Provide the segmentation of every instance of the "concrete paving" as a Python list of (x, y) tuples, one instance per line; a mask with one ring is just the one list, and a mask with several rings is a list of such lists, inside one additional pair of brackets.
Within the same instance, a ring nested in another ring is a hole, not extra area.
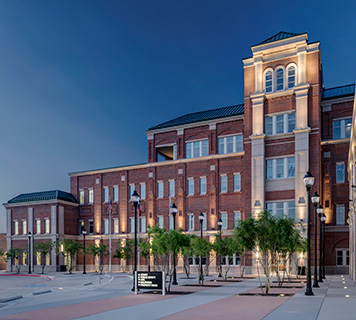
[[(291, 290), (295, 295), (291, 297), (283, 296), (266, 297), (262, 296), (239, 296), (240, 293), (253, 292), (258, 292), (259, 279), (246, 279), (241, 282), (213, 282), (218, 279), (216, 274), (207, 278), (209, 286), (203, 288), (191, 286), (187, 287), (182, 285), (191, 285), (197, 283), (196, 275), (191, 279), (185, 279), (183, 274), (178, 275), (179, 286), (171, 287), (177, 293), (164, 296), (157, 294), (142, 294), (135, 295), (131, 292), (132, 284), (132, 276), (127, 274), (102, 275), (100, 281), (98, 274), (91, 274), (83, 275), (79, 272), (72, 275), (61, 273), (48, 274), (43, 277), (23, 275), (10, 275), (0, 274), (0, 284), (2, 288), (0, 295), (0, 299), (18, 295), (23, 295), (21, 299), (0, 303), (0, 319), (56, 319), (60, 320), (71, 319), (136, 319), (142, 320), (159, 319), (165, 320), (192, 319), (232, 319), (255, 320), (263, 319), (270, 320), (286, 319), (290, 320), (301, 319), (334, 320), (341, 316), (343, 320), (356, 320), (356, 284), (347, 276), (336, 275), (330, 276), (320, 284), (320, 288), (313, 288), (314, 296), (304, 296), (305, 288)], [(177, 294), (181, 290), (193, 292), (186, 295)], [(45, 293), (35, 295), (41, 291)], [(287, 292), (284, 288), (281, 292)]]

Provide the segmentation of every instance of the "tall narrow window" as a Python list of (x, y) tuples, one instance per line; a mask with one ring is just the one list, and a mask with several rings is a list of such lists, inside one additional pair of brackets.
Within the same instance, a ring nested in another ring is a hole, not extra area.
[(50, 220), (49, 218), (45, 218), (44, 220), (45, 224), (45, 233), (48, 233), (46, 234), (50, 233)]
[(222, 193), (226, 193), (227, 191), (227, 176), (225, 175), (221, 175), (220, 180), (220, 192)]
[(266, 163), (266, 179), (273, 179), (273, 160), (267, 160)]
[(285, 132), (284, 129), (284, 116), (282, 113), (281, 115), (277, 115), (276, 118), (276, 134), (283, 134)]
[(234, 192), (238, 192), (241, 191), (241, 176), (238, 172), (237, 174), (234, 174)]
[(194, 229), (194, 215), (192, 214), (188, 214), (188, 229), (189, 231), (193, 231)]
[(203, 230), (207, 230), (207, 218), (206, 213), (203, 213), (204, 217), (202, 226)]
[(336, 224), (339, 225), (344, 225), (345, 223), (345, 206), (343, 205), (337, 205), (336, 208)]
[(169, 197), (174, 197), (175, 195), (175, 181), (173, 180), (169, 180)]
[(276, 178), (283, 178), (284, 176), (284, 158), (280, 158), (276, 159)]
[(288, 116), (288, 130), (289, 134), (291, 131), (292, 133), (295, 128), (295, 112), (291, 113), (289, 113)]
[(279, 91), (284, 90), (284, 70), (281, 68), (280, 68), (276, 70), (276, 91)]
[(289, 201), (288, 204), (288, 217), (294, 220), (295, 218), (295, 201)]
[(109, 221), (108, 219), (104, 219), (104, 234), (109, 234)]
[(117, 218), (115, 218), (113, 219), (114, 223), (114, 233), (117, 234), (119, 233), (119, 219)]
[(288, 162), (288, 177), (295, 177), (295, 158), (293, 157), (289, 157), (291, 158), (287, 158)]
[(146, 217), (141, 217), (140, 220), (140, 232), (142, 233), (146, 233)]
[(40, 219), (36, 219), (36, 233), (39, 234), (41, 233), (41, 223)]
[(89, 220), (89, 234), (94, 234), (94, 221), (93, 220)]
[(93, 189), (89, 189), (89, 197), (88, 202), (89, 204), (93, 204), (94, 200), (94, 193)]
[(194, 195), (194, 179), (192, 178), (188, 178), (188, 195)]
[(234, 211), (234, 227), (236, 227), (239, 223), (241, 219), (241, 212), (239, 211)]
[(107, 203), (109, 202), (109, 191), (108, 187), (104, 187), (104, 202)]
[(345, 164), (342, 162), (336, 164), (336, 183), (344, 183), (345, 181)]
[(79, 195), (80, 201), (80, 205), (83, 205), (84, 203), (84, 198), (85, 200), (84, 195), (84, 190), (80, 190), (80, 197)]
[(284, 214), (284, 203), (282, 202), (277, 202), (276, 205), (276, 217), (279, 218), (283, 218)]
[(272, 92), (273, 90), (273, 80), (272, 71), (267, 71), (265, 74), (265, 92), (268, 93)]
[(130, 184), (130, 190), (129, 199), (135, 190), (136, 190), (135, 185), (136, 184)]
[(27, 234), (27, 220), (22, 220), (22, 232), (23, 234)]
[(17, 235), (19, 234), (19, 230), (18, 221), (16, 220), (14, 220), (14, 234)]
[(288, 89), (293, 88), (295, 85), (296, 74), (296, 70), (294, 66), (290, 66), (288, 69)]
[(136, 220), (132, 217), (130, 217), (130, 233), (134, 233), (135, 221)]
[(146, 198), (146, 187), (145, 183), (141, 183), (140, 186), (140, 198), (143, 200), (147, 199)]
[(272, 135), (273, 133), (273, 117), (271, 116), (266, 116), (265, 119), (265, 134), (268, 135)]
[(113, 194), (114, 192), (114, 197), (113, 201), (115, 202), (119, 201), (119, 188), (118, 186), (114, 186), (113, 191), (114, 191)]
[(228, 213), (224, 212), (222, 213), (221, 214), (221, 219), (223, 223), (222, 225), (222, 229), (225, 230), (229, 227), (228, 226), (227, 214)]
[(206, 177), (201, 177), (200, 180), (200, 194), (202, 194), (202, 195), (207, 193), (206, 182)]
[(163, 198), (164, 192), (164, 188), (163, 181), (159, 181), (157, 184), (158, 192), (158, 198)]
[(158, 222), (159, 228), (162, 228), (160, 229), (164, 228), (164, 217), (162, 216), (158, 216)]

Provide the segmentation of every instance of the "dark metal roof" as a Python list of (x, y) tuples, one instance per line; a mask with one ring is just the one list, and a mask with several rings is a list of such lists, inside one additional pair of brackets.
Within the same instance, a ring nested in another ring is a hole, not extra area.
[(37, 192), (31, 193), (21, 194), (12, 199), (8, 201), (9, 205), (11, 203), (32, 202), (37, 201), (58, 200), (61, 200), (70, 202), (77, 203), (77, 201), (74, 196), (70, 193), (65, 192), (58, 190), (53, 190), (51, 191)]
[(264, 44), (269, 43), (276, 41), (285, 39), (297, 36), (302, 34), (304, 33), (297, 34), (299, 33), (291, 33), (282, 31), (256, 45), (255, 46)]
[(240, 115), (244, 115), (244, 104), (239, 104), (241, 105), (237, 105), (220, 108), (187, 114), (160, 124), (150, 128), (147, 130), (150, 131), (160, 129), (193, 123), (229, 117)]
[(355, 84), (349, 84), (351, 85), (347, 85), (331, 88), (327, 89), (323, 89), (322, 96), (322, 100), (326, 100), (331, 99), (344, 97), (349, 96), (351, 96), (355, 94)]

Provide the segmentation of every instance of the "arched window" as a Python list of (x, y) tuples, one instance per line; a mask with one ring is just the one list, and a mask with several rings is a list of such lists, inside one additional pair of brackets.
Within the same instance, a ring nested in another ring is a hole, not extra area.
[(284, 90), (284, 69), (282, 68), (278, 68), (276, 72), (276, 91), (279, 91)]
[(296, 70), (295, 66), (290, 66), (288, 69), (288, 89), (293, 88), (295, 86), (296, 80)]
[(273, 75), (272, 70), (271, 72), (270, 70), (265, 73), (265, 92), (268, 93), (272, 92), (273, 90)]

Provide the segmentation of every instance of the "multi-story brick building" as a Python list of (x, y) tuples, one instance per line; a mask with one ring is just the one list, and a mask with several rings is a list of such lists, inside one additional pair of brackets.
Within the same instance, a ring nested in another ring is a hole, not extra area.
[[(348, 229), (346, 225), (349, 195), (345, 170), (355, 89), (354, 85), (325, 89), (323, 85), (320, 46), (319, 42), (308, 43), (307, 34), (280, 33), (252, 47), (252, 57), (244, 59), (244, 104), (188, 114), (147, 129), (148, 160), (145, 164), (71, 173), (71, 194), (78, 202), (63, 206), (64, 214), (61, 220), (53, 213), (57, 210), (49, 208), (42, 218), (52, 212), (51, 219), (57, 219), (57, 224), (51, 224), (51, 234), (61, 239), (67, 237), (82, 239), (81, 232), (84, 227), (89, 233), (87, 237), (89, 242), (108, 242), (110, 229), (112, 242), (132, 236), (133, 226), (133, 208), (129, 201), (131, 193), (136, 189), (141, 196), (140, 237), (146, 237), (147, 226), (158, 224), (168, 229), (173, 225), (169, 211), (170, 200), (178, 206), (177, 226), (189, 233), (199, 232), (198, 213), (204, 212), (204, 235), (210, 239), (217, 233), (217, 219), (222, 218), (224, 235), (230, 235), (238, 221), (267, 209), (278, 215), (285, 214), (306, 225), (307, 217), (307, 196), (303, 181), (305, 174), (309, 168), (316, 180), (312, 190), (320, 193), (326, 216), (326, 260), (328, 272), (344, 271), (348, 263)], [(12, 199), (6, 204), (8, 220), (8, 248), (20, 243), (21, 236), (14, 234), (13, 230), (16, 220), (29, 218), (29, 231), (33, 232), (34, 215), (29, 212), (36, 212), (40, 202), (17, 202), (15, 207)], [(254, 272), (254, 256), (244, 259), (248, 272)], [(71, 230), (60, 229), (61, 223), (67, 224), (67, 219), (71, 219)], [(113, 220), (109, 220), (109, 200), (113, 201)], [(121, 262), (113, 260), (113, 270), (118, 269)], [(52, 266), (58, 263), (52, 254)], [(241, 261), (234, 257), (232, 263), (237, 264)], [(76, 263), (81, 267), (82, 261), (80, 256)], [(28, 212), (24, 217), (21, 212)]]

